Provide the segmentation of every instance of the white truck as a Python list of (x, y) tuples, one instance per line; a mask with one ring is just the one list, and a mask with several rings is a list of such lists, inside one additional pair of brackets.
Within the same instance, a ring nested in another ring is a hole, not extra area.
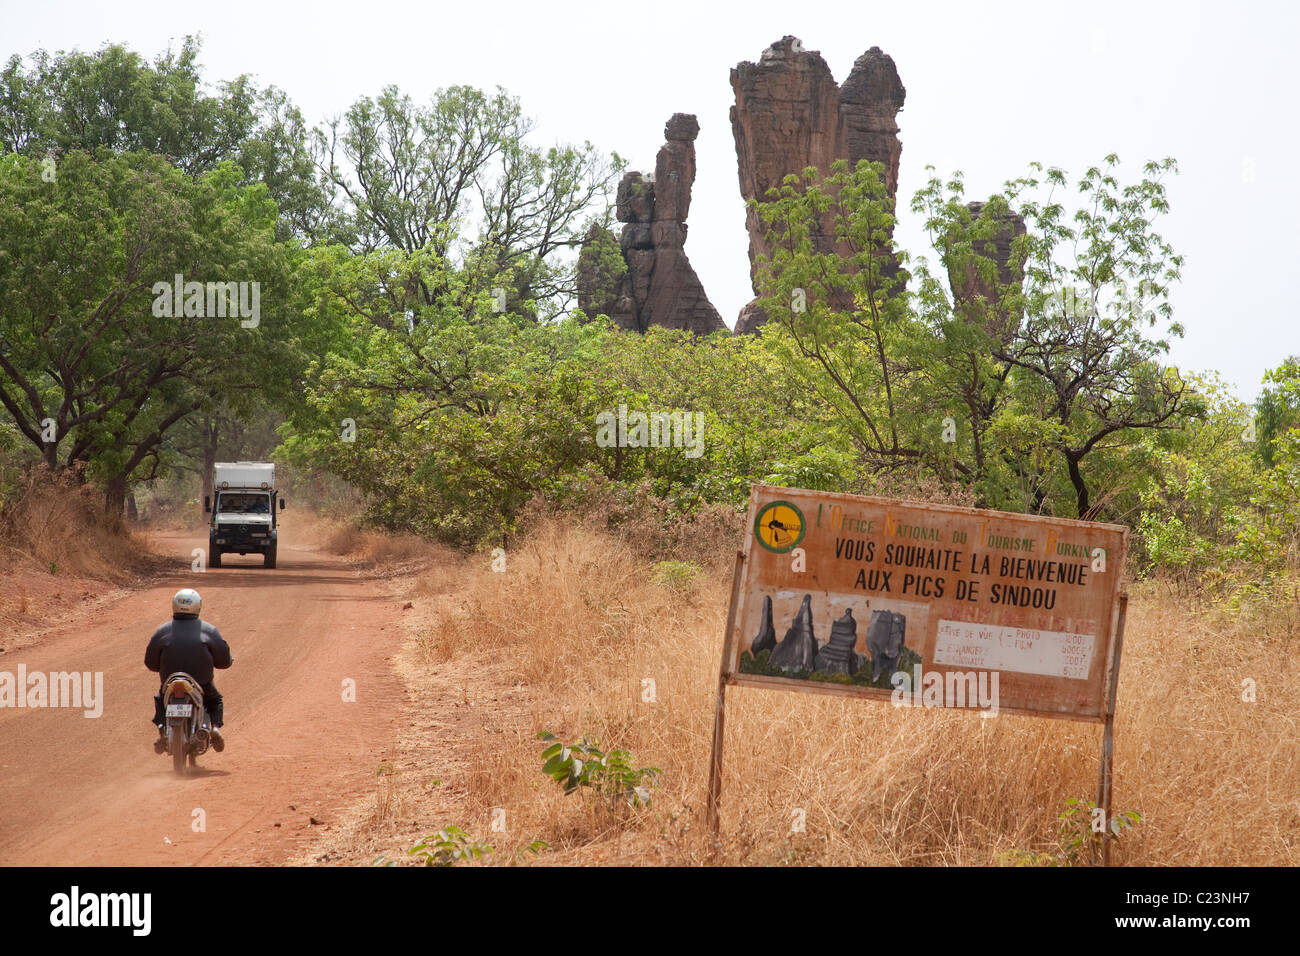
[[(264, 556), (264, 567), (272, 569), (276, 568), (278, 530), (277, 523), (277, 495), (273, 462), (242, 462), (214, 463), (212, 500), (204, 498), (204, 511), (211, 516), (209, 522), (209, 567), (221, 567), (222, 554), (237, 553), (241, 555), (258, 552)], [(278, 501), (278, 510), (284, 510), (285, 502), (282, 497)]]

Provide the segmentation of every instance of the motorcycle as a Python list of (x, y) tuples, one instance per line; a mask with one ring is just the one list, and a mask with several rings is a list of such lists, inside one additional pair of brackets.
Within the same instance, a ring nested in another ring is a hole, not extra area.
[(182, 671), (169, 676), (164, 684), (162, 694), (165, 707), (165, 752), (172, 757), (174, 771), (180, 775), (186, 772), (187, 757), (190, 768), (197, 766), (197, 756), (208, 751), (211, 740), (211, 723), (203, 702), (202, 686), (192, 677)]

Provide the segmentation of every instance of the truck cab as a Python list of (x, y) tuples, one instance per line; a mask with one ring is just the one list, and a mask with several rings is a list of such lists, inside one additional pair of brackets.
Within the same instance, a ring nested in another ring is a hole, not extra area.
[(285, 503), (282, 498), (277, 501), (273, 463), (266, 462), (215, 463), (213, 477), (213, 496), (204, 500), (205, 513), (209, 514), (209, 566), (221, 567), (222, 554), (262, 553), (265, 568), (276, 568), (278, 533), (278, 510), (283, 510)]

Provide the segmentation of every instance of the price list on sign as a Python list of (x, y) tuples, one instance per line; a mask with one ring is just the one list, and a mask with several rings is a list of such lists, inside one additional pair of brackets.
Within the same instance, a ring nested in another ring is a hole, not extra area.
[(1082, 680), (1088, 678), (1096, 638), (1090, 634), (1050, 631), (1032, 628), (1002, 626), (940, 619), (933, 660), (937, 664), (1061, 677)]

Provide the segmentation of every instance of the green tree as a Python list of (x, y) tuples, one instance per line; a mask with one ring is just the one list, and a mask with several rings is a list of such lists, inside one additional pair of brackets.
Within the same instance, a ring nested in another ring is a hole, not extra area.
[[(1089, 169), (1077, 185), (1081, 200), (1072, 215), (1052, 194), (1068, 185), (1061, 170), (1017, 179), (985, 203), (967, 204), (960, 173), (945, 183), (933, 175), (911, 204), (924, 220), (944, 269), (941, 277), (892, 247), (893, 211), (878, 164), (837, 162), (825, 178), (815, 168), (790, 178), (755, 206), (769, 231), (772, 254), (758, 264), (763, 307), (773, 321), (763, 332), (784, 355), (789, 373), (829, 406), (853, 439), (860, 467), (878, 479), (894, 472), (927, 474), (972, 491), (978, 504), (1040, 512), (1068, 510), (1083, 518), (1097, 517), (1111, 497), (1134, 485), (1150, 464), (1144, 433), (1177, 429), (1198, 410), (1198, 400), (1175, 371), (1160, 364), (1168, 338), (1149, 338), (1146, 329), (1167, 322), (1166, 336), (1181, 334), (1167, 301), (1182, 262), (1152, 226), (1167, 207), (1162, 178), (1175, 169), (1172, 160), (1147, 165), (1140, 183), (1122, 187), (1112, 172), (1119, 160), (1111, 156), (1103, 168)], [(904, 264), (914, 272), (914, 291), (906, 291)]]
[(851, 437), (862, 465), (872, 472), (922, 465), (938, 470), (944, 466), (937, 426), (931, 442), (925, 432), (925, 424), (936, 424), (933, 397), (907, 387), (916, 370), (912, 358), (926, 331), (908, 309), (898, 262), (903, 258), (892, 248), (893, 213), (879, 164), (860, 163), (852, 171), (840, 160), (825, 179), (812, 167), (799, 176), (791, 175), (756, 206), (768, 232), (772, 253), (758, 261), (761, 307), (771, 319), (763, 334), (783, 365), (783, 377), (799, 382), (830, 410)]
[[(316, 131), (315, 148), (322, 175), (340, 191), (357, 231), (353, 248), (361, 253), (389, 247), (411, 254), (428, 247), (439, 257), (462, 268), (473, 281), (463, 284), (471, 297), (508, 277), (507, 309), (535, 313), (539, 302), (545, 315), (557, 315), (576, 290), (572, 262), (562, 254), (577, 249), (591, 222), (608, 222), (610, 193), (623, 164), (616, 154), (608, 159), (589, 143), (543, 149), (526, 143), (534, 123), (523, 114), (519, 101), (499, 88), (492, 95), (463, 85), (440, 90), (428, 106), (420, 106), (391, 85), (376, 98), (362, 97), (341, 118)], [(417, 280), (425, 305), (432, 304), (446, 290)]]
[(1271, 467), (1276, 463), (1275, 448), (1279, 442), (1284, 441), (1288, 432), (1300, 429), (1300, 357), (1290, 356), (1276, 368), (1266, 372), (1262, 389), (1255, 405), (1256, 419), (1258, 426), (1255, 430), (1258, 453), (1264, 464)]
[(101, 147), (120, 153), (141, 152), (164, 156), (191, 177), (198, 177), (231, 160), (243, 170), (242, 183), (264, 182), (280, 213), (279, 236), (316, 240), (346, 236), (327, 183), (316, 178), (307, 125), (285, 93), (272, 86), (260, 91), (246, 74), (208, 88), (199, 65), (201, 39), (187, 35), (179, 52), (166, 51), (151, 63), (120, 44), (106, 44), (94, 53), (36, 51), (27, 60), (13, 55), (0, 73), (0, 150), (32, 157), (61, 156), (80, 149), (93, 154)]
[[(160, 157), (137, 153), (115, 155), (103, 148), (95, 158), (80, 150), (65, 155), (52, 182), (42, 177), (42, 162), (18, 156), (0, 165), (0, 359), (0, 402), (22, 434), (56, 470), (84, 462), (87, 476), (104, 482), (107, 509), (119, 511), (131, 482), (159, 475), (165, 438), (187, 415), (243, 393), (275, 394), (291, 356), (290, 251), (274, 241), (276, 211), (263, 186), (241, 186), (239, 171), (228, 163), (194, 181)], [(187, 281), (259, 283), (261, 317), (257, 327), (246, 327), (238, 316), (198, 318), (161, 314), (157, 284), (173, 282), (178, 273)]]
[[(1141, 182), (1121, 186), (1115, 174), (1119, 159), (1111, 154), (1102, 167), (1089, 168), (1075, 186), (1080, 200), (1072, 215), (1054, 192), (1070, 188), (1064, 172), (1031, 164), (1031, 174), (1010, 182), (998, 198), (999, 210), (1015, 210), (1025, 219), (1027, 231), (1010, 242), (1017, 280), (1008, 281), (987, 263), (981, 277), (994, 292), (977, 322), (993, 335), (992, 357), (1013, 372), (1020, 403), (1052, 426), (1041, 434), (1055, 449), (1080, 518), (1096, 518), (1106, 501), (1095, 493), (1099, 486), (1115, 487), (1128, 469), (1113, 467), (1140, 445), (1145, 431), (1176, 429), (1199, 412), (1198, 401), (1176, 370), (1159, 363), (1168, 348), (1168, 337), (1182, 335), (1167, 298), (1171, 286), (1178, 279), (1183, 261), (1153, 227), (1168, 206), (1163, 179), (1177, 170), (1173, 159), (1145, 164)], [(969, 228), (960, 175), (945, 184), (934, 175), (913, 201), (913, 209), (921, 213), (950, 274), (961, 275), (982, 236)], [(1163, 324), (1163, 337), (1149, 338), (1146, 330)], [(969, 323), (969, 311), (957, 310), (956, 315)], [(1085, 459), (1094, 478), (1085, 476)]]

